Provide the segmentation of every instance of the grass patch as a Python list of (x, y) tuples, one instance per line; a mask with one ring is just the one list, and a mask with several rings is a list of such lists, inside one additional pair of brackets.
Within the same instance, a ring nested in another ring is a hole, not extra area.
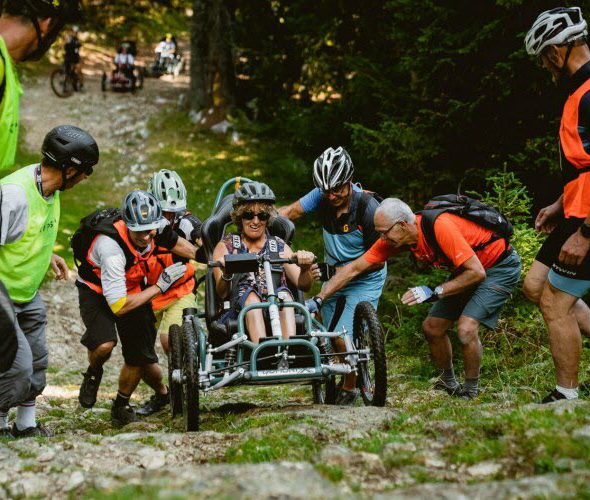
[(323, 464), (316, 464), (315, 467), (318, 472), (324, 477), (329, 480), (335, 483), (342, 481), (344, 475), (344, 471), (342, 467), (338, 466), (331, 466)]

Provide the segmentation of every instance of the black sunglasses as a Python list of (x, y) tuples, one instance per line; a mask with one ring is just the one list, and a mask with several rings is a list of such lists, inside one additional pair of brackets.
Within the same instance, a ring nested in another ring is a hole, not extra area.
[(266, 212), (260, 212), (256, 213), (252, 211), (247, 211), (242, 214), (242, 219), (247, 220), (253, 220), (256, 216), (261, 221), (268, 221), (270, 217), (270, 213)]

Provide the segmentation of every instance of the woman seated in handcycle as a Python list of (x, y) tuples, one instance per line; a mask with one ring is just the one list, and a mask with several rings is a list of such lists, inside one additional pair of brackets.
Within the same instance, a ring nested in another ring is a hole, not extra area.
[[(291, 249), (281, 238), (269, 235), (267, 228), (271, 219), (277, 215), (275, 207), (275, 195), (267, 185), (259, 182), (248, 182), (235, 192), (231, 217), (239, 232), (226, 235), (216, 246), (211, 260), (224, 263), (224, 257), (229, 254), (255, 253), (259, 255), (272, 254), (284, 258), (297, 257), (299, 264), (285, 264), (275, 291), (279, 299), (290, 302), (293, 298), (287, 286), (287, 279), (301, 290), (307, 291), (311, 288), (313, 281), (319, 278), (319, 269), (313, 262), (315, 257), (311, 252), (301, 251), (293, 253)], [(263, 272), (228, 275), (223, 268), (213, 268), (217, 294), (223, 299), (230, 301), (230, 309), (220, 319), (220, 323), (226, 323), (231, 319), (237, 319), (240, 310), (247, 305), (264, 301), (267, 293), (265, 277)], [(254, 309), (247, 312), (245, 319), (251, 342), (257, 344), (266, 333), (263, 309)], [(294, 308), (285, 308), (280, 311), (281, 325), (284, 339), (294, 335), (296, 331)]]

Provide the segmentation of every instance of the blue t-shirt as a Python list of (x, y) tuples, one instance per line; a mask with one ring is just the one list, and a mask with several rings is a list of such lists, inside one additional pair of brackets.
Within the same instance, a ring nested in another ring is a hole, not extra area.
[[(317, 212), (322, 224), (325, 250), (323, 259), (331, 265), (342, 266), (363, 255), (379, 239), (379, 234), (375, 229), (373, 220), (375, 211), (380, 203), (369, 194), (364, 192), (358, 184), (353, 184), (353, 197), (348, 211), (337, 218), (334, 210), (323, 196), (322, 192), (319, 188), (315, 188), (299, 200), (305, 213)], [(348, 285), (345, 289), (361, 288), (367, 291), (375, 291), (380, 292), (384, 284), (387, 272), (385, 268), (381, 270), (359, 276)], [(362, 214), (357, 214), (357, 208), (362, 197), (366, 200), (366, 211)]]

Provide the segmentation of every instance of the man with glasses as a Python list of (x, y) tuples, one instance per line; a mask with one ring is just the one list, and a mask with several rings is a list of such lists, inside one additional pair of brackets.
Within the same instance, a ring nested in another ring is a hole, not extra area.
[(549, 332), (550, 347), (556, 370), (556, 387), (541, 402), (548, 403), (563, 399), (574, 399), (578, 397), (578, 376), (582, 345), (581, 334), (590, 337), (590, 309), (582, 298), (590, 289), (590, 50), (586, 41), (588, 33), (587, 25), (579, 7), (566, 8), (560, 7), (540, 14), (526, 36), (525, 43), (528, 53), (537, 57), (545, 70), (551, 74), (553, 82), (567, 92), (559, 133), (559, 150), (564, 192), (556, 202), (542, 209), (537, 216), (534, 227), (539, 231), (549, 234), (530, 269), (524, 282), (524, 292), (531, 302), (539, 305)]
[[(424, 232), (423, 216), (414, 214), (408, 205), (399, 199), (389, 198), (381, 203), (375, 212), (374, 221), (376, 230), (381, 236), (368, 252), (343, 268), (325, 285), (319, 295), (320, 300), (327, 300), (358, 276), (370, 269), (376, 264), (383, 262), (405, 250), (410, 250), (417, 259), (436, 267), (452, 269), (448, 280), (433, 289), (426, 286), (411, 287), (402, 297), (402, 304), (412, 306), (425, 302), (435, 302), (422, 326), (435, 365), (440, 372), (440, 376), (435, 387), (465, 399), (472, 399), (477, 396), (482, 355), (482, 348), (478, 333), (480, 324), (491, 329), (495, 328), (502, 308), (518, 282), (521, 266), (519, 256), (504, 238), (496, 238), (494, 232), (473, 222), (450, 213), (443, 213), (435, 219), (433, 230), (439, 249), (434, 249), (428, 242)], [(465, 385), (461, 386), (454, 375), (451, 344), (447, 333), (455, 321), (463, 353), (465, 376)]]
[[(330, 266), (339, 268), (363, 255), (378, 239), (378, 234), (375, 230), (373, 218), (378, 202), (370, 193), (364, 192), (360, 186), (351, 182), (354, 170), (350, 155), (340, 146), (336, 149), (329, 148), (314, 162), (314, 182), (317, 187), (295, 203), (279, 209), (280, 215), (295, 220), (306, 214), (316, 212), (323, 227), (325, 259)], [(319, 296), (309, 300), (308, 305), (311, 312), (316, 312), (321, 308), (325, 326), (335, 330), (345, 329), (352, 336), (354, 311), (359, 301), (370, 301), (376, 309), (386, 277), (386, 268), (380, 263), (358, 276), (326, 301)], [(356, 375), (352, 373), (344, 377), (343, 384), (337, 399), (338, 404), (353, 405), (359, 394), (356, 388)], [(345, 352), (345, 344), (339, 338), (336, 345), (337, 352)], [(343, 300), (345, 305), (337, 308), (337, 304)]]

